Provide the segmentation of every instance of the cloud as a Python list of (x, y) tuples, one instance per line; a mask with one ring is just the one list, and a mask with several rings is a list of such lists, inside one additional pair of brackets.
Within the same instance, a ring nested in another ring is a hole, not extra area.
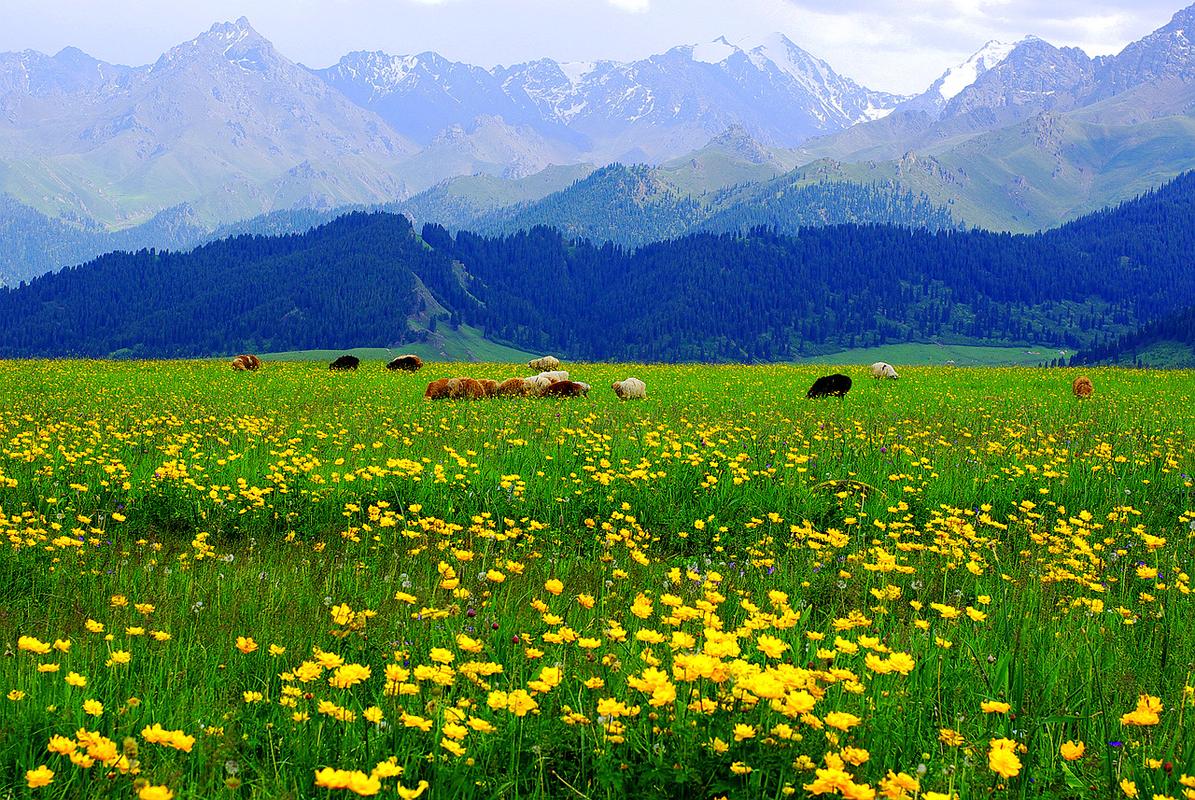
[(621, 10), (631, 13), (643, 13), (648, 11), (650, 7), (650, 0), (607, 0), (609, 4)]

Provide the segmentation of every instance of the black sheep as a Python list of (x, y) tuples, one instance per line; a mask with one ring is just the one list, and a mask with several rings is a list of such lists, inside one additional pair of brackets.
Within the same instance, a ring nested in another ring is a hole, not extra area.
[(360, 362), (359, 358), (351, 355), (342, 355), (332, 362), (329, 367), (332, 370), (354, 370), (358, 369)]
[(837, 373), (817, 379), (806, 395), (807, 399), (817, 398), (829, 396), (845, 397), (852, 385), (851, 377)]

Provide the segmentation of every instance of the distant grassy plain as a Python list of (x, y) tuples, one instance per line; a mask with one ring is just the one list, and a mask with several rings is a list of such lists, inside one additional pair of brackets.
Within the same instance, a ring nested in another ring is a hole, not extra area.
[[(1097, 395), (1081, 403), (1069, 393), (1075, 370), (901, 366), (901, 381), (877, 382), (848, 365), (856, 386), (845, 400), (805, 401), (804, 391), (825, 366), (564, 365), (595, 388), (588, 399), (427, 403), (420, 397), (428, 379), (463, 374), (497, 379), (527, 373), (517, 364), (431, 363), (417, 375), (389, 373), (373, 361), (355, 373), (331, 373), (324, 363), (267, 363), (259, 373), (235, 373), (221, 362), (0, 362), (0, 691), (0, 798), (691, 797), (991, 798), (1182, 797), (1195, 775), (1195, 604), (1190, 596), (1195, 524), (1195, 373), (1091, 369)], [(633, 374), (647, 381), (647, 401), (619, 403), (608, 384)]]

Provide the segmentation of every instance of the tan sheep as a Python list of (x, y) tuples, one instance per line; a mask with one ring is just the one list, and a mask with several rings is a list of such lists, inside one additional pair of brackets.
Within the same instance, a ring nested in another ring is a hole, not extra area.
[(494, 397), (523, 397), (530, 394), (530, 390), (524, 378), (511, 378), (497, 385)]
[(556, 357), (550, 356), (545, 356), (533, 360), (528, 363), (529, 368), (539, 371), (556, 370), (560, 365), (560, 361)]
[(646, 387), (644, 382), (638, 378), (628, 377), (626, 380), (613, 382), (612, 387), (619, 399), (624, 400), (639, 400), (646, 399)]
[(449, 395), (448, 386), (451, 380), (447, 378), (440, 378), (429, 383), (425, 392), (424, 398), (430, 400), (446, 399)]

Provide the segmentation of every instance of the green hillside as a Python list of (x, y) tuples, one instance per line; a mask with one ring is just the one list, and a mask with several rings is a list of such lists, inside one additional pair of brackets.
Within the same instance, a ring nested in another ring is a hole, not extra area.
[(438, 331), (430, 336), (428, 342), (407, 344), (396, 348), (380, 348), (362, 347), (345, 350), (308, 350), (258, 354), (265, 361), (330, 361), (343, 354), (355, 355), (363, 361), (387, 362), (397, 355), (404, 353), (414, 354), (427, 361), (447, 361), (501, 363), (524, 363), (538, 356), (533, 354), (487, 340), (478, 329), (462, 325), (458, 330)]

